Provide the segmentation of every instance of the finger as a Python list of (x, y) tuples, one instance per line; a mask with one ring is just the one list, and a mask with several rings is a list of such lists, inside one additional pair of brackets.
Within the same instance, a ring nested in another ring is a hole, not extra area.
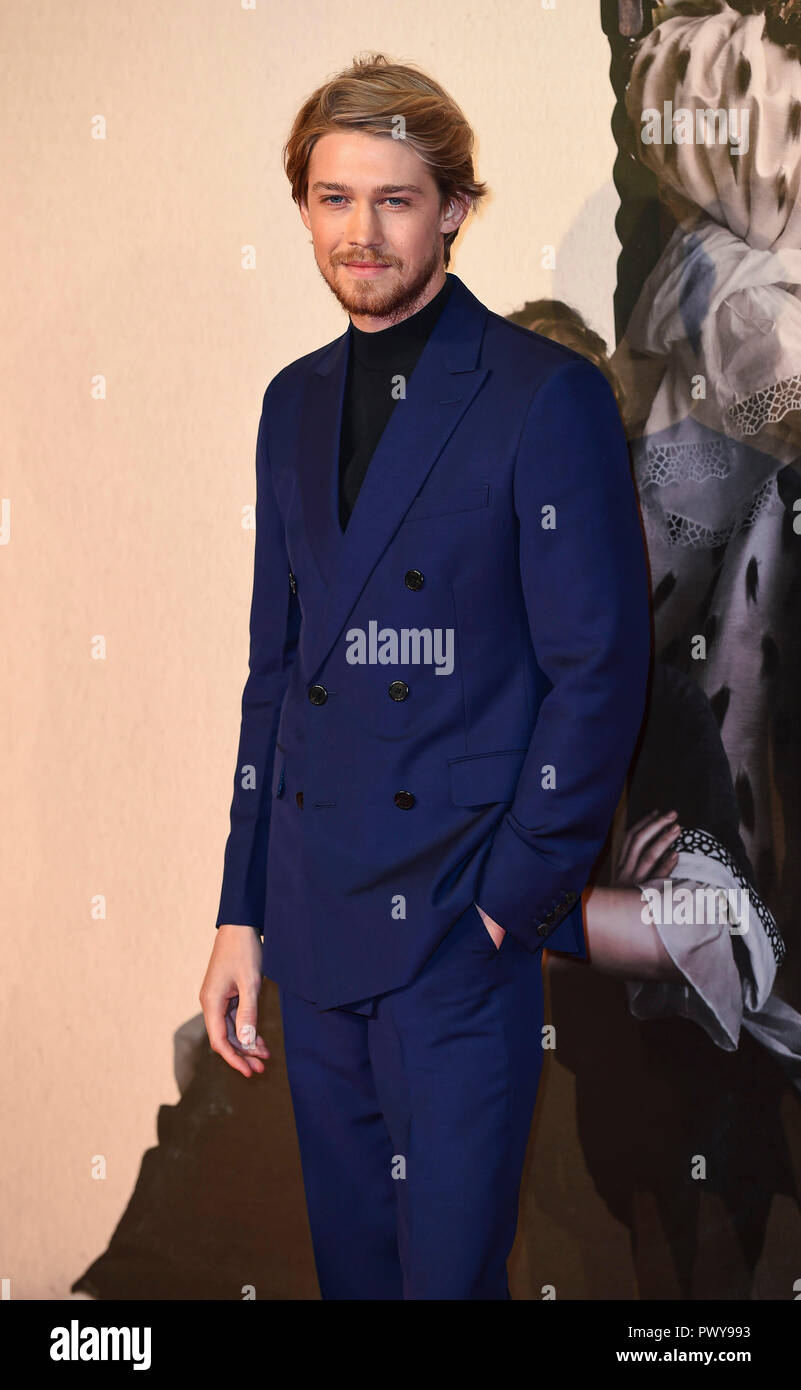
[(620, 868), (631, 858), (636, 843), (655, 821), (660, 817), (660, 812), (654, 809), (636, 821), (627, 829), (621, 846), (618, 858)]
[(249, 1074), (257, 1073), (262, 1074), (265, 1069), (265, 1064), (263, 1060), (256, 1056), (244, 1055), (234, 1047), (233, 1052), (239, 1059), (249, 1070)]
[(243, 1046), (236, 1037), (236, 1035), (229, 1034), (227, 1039), (237, 1052), (241, 1055), (248, 1058), (255, 1057), (265, 1060), (269, 1058), (271, 1054), (266, 1046), (263, 1042), (258, 1040), (248, 1047)]
[(630, 830), (635, 831), (639, 831), (664, 814), (674, 814), (672, 813), (661, 813), (658, 808), (654, 808), (644, 816), (632, 824)]
[(673, 867), (678, 856), (671, 848), (677, 837), (676, 828), (667, 828), (651, 845), (644, 849), (633, 870), (635, 882), (640, 882), (646, 878), (659, 876), (658, 869), (661, 862), (670, 854), (674, 854)]
[(240, 1055), (227, 1039), (224, 1026), (218, 1028), (207, 1028), (211, 1048), (219, 1055), (235, 1070), (248, 1077), (253, 1073), (249, 1061)]
[(654, 867), (652, 873), (646, 877), (661, 878), (667, 877), (675, 865), (678, 859), (678, 853), (673, 850), (662, 857)]
[(664, 814), (659, 814), (649, 819), (632, 838), (625, 857), (621, 861), (620, 870), (629, 876), (640, 874), (643, 868), (639, 862), (647, 847), (656, 842), (661, 834), (668, 836), (668, 840), (675, 837), (679, 828), (675, 820), (675, 812), (671, 812)]
[(213, 1050), (217, 1051), (234, 1069), (239, 1071), (246, 1076), (252, 1075), (254, 1071), (262, 1072), (264, 1068), (263, 1063), (259, 1058), (244, 1054), (237, 1043), (231, 1041), (226, 1031), (221, 1031), (213, 1040), (210, 1035), (210, 1040)]
[(249, 982), (240, 989), (238, 997), (232, 1002), (236, 1005), (234, 1013), (236, 1035), (240, 1046), (248, 1051), (253, 1048), (256, 1042), (258, 1018), (258, 1003), (259, 989), (253, 983)]
[(234, 996), (229, 1002), (225, 1017), (227, 1041), (240, 1055), (249, 1059), (253, 1057), (269, 1058), (270, 1054), (263, 1040), (260, 1036), (254, 1039), (253, 1043), (249, 1045), (244, 1045), (237, 1033), (235, 1022), (238, 996)]
[(238, 1041), (231, 1043), (246, 1056), (256, 1056), (269, 1059), (270, 1053), (263, 1040), (258, 1037), (252, 1045), (245, 1047)]
[(253, 1074), (253, 1070), (263, 1070), (263, 1066), (260, 1062), (255, 1066), (250, 1066), (250, 1059), (244, 1057), (228, 1036), (229, 1020), (229, 1012), (232, 1000), (228, 999), (219, 1004), (206, 1005), (204, 1009), (204, 1019), (211, 1048), (221, 1056), (231, 1067), (247, 1077)]

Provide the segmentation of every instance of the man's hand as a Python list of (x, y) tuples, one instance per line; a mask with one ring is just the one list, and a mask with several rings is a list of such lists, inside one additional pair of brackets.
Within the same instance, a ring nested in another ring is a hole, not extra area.
[(500, 949), (501, 944), (505, 935), (505, 929), (502, 928), (489, 917), (476, 903), (475, 905), (487, 930), (492, 938), (497, 949)]
[(254, 1072), (264, 1072), (264, 1060), (270, 1055), (262, 1037), (256, 1035), (258, 1000), (262, 982), (261, 963), (261, 941), (255, 929), (246, 925), (224, 924), (216, 929), (216, 938), (199, 996), (210, 1045), (234, 1069), (249, 1077)]

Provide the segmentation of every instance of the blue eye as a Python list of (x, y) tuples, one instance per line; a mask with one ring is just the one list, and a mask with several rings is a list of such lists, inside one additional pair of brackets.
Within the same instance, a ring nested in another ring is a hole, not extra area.
[[(389, 195), (382, 201), (393, 204), (396, 207), (406, 207), (410, 206), (410, 200), (397, 195)], [(344, 195), (325, 195), (321, 198), (321, 202), (334, 206), (340, 206), (344, 198)]]

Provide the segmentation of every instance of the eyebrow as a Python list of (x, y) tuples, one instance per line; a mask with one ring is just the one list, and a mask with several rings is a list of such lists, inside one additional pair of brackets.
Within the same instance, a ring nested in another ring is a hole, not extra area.
[[(373, 196), (394, 194), (405, 192), (424, 194), (424, 190), (419, 186), (411, 184), (399, 185), (386, 184), (375, 187), (372, 191)], [(310, 192), (323, 189), (350, 195), (354, 190), (348, 185), (337, 182), (316, 181), (311, 187)]]

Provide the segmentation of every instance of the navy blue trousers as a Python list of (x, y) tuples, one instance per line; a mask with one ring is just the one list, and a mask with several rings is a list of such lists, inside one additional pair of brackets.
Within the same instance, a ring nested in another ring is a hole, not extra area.
[(508, 1300), (506, 1261), (516, 1234), (520, 1182), (542, 1064), (543, 985), (541, 953), (532, 954), (507, 934), (497, 949), (474, 905), (470, 904), (413, 982), (357, 1007), (323, 1010), (279, 986), (286, 1058), (317, 1272), (322, 1299)]

